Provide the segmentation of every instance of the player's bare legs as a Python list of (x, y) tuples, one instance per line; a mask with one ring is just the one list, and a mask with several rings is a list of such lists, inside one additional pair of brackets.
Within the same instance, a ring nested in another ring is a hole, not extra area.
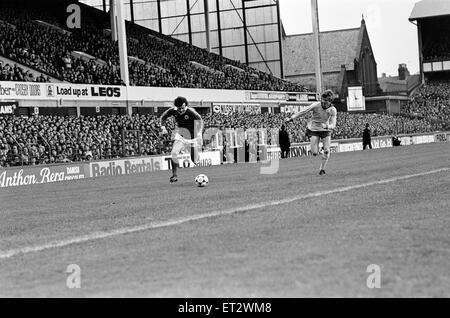
[(311, 146), (310, 144), (312, 154), (313, 156), (317, 156), (319, 152), (319, 144), (320, 138), (317, 136), (311, 136), (310, 140), (311, 142)]
[(325, 169), (327, 164), (330, 157), (330, 150), (331, 140), (331, 136), (328, 136), (323, 139), (322, 138), (323, 146), (324, 150), (322, 156), (322, 160), (320, 170), (320, 175), (325, 174)]
[(170, 183), (178, 181), (177, 176), (178, 165), (179, 163), (178, 156), (179, 154), (182, 150), (184, 146), (182, 142), (177, 140), (175, 140), (171, 153), (172, 159), (171, 158), (172, 164), (172, 176), (170, 179)]
[(190, 150), (191, 160), (194, 164), (196, 167), (199, 163), (199, 157), (200, 145), (200, 141), (196, 140), (196, 142), (191, 145)]

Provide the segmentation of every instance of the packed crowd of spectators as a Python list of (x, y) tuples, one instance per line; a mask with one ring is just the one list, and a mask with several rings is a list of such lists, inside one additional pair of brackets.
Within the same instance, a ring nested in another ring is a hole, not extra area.
[(33, 73), (26, 70), (16, 64), (12, 64), (6, 63), (0, 60), (0, 81), (16, 81), (39, 82), (50, 82), (50, 79), (42, 74), (36, 77)]
[[(0, 166), (30, 165), (58, 163), (72, 161), (92, 160), (106, 158), (117, 158), (125, 156), (154, 155), (168, 152), (170, 143), (169, 136), (159, 136), (159, 118), (150, 115), (116, 116), (108, 116), (78, 117), (48, 116), (18, 117), (0, 117)], [(173, 121), (169, 121), (168, 127), (173, 129)]]
[(408, 134), (428, 132), (436, 131), (440, 129), (440, 125), (433, 124), (426, 120), (406, 117), (381, 114), (361, 114), (339, 113), (337, 122), (337, 126), (332, 136), (335, 139), (361, 138), (366, 123), (370, 124), (372, 136), (382, 136), (402, 134)]
[[(4, 24), (0, 24), (0, 32), (2, 36), (0, 39), (0, 55), (8, 58), (48, 74), (58, 79), (74, 83), (99, 84), (120, 84), (120, 73), (113, 68), (112, 61), (108, 60), (105, 65), (101, 65), (94, 60), (89, 61), (85, 61), (79, 58), (75, 58), (69, 53), (87, 43), (78, 42), (75, 36), (67, 36), (55, 30), (41, 26), (32, 21), (15, 16), (11, 22), (14, 23), (14, 27)], [(49, 81), (48, 75), (45, 81)], [(94, 35), (92, 39), (97, 39)], [(105, 43), (98, 42), (102, 45)]]
[[(160, 135), (159, 118), (153, 115), (140, 115), (136, 114), (130, 117), (125, 115), (89, 116), (82, 117), (44, 116), (20, 117), (12, 116), (0, 117), (0, 166), (31, 165), (56, 163), (76, 161), (117, 158), (125, 156), (168, 154), (171, 146), (170, 135)], [(412, 119), (391, 115), (338, 113), (337, 127), (332, 136), (333, 139), (360, 138), (366, 123), (373, 127), (372, 136), (393, 135), (401, 133), (414, 133), (435, 131), (438, 127), (422, 119)], [(283, 113), (274, 114), (270, 113), (257, 114), (237, 113), (225, 114), (212, 113), (204, 116), (205, 128), (215, 127), (225, 132), (227, 128), (256, 129), (264, 129), (267, 133), (267, 142), (272, 144), (272, 139), (288, 115)], [(305, 134), (308, 117), (301, 117), (286, 126), (292, 142), (304, 142), (308, 140)], [(171, 132), (175, 127), (174, 122), (169, 119), (167, 126)]]
[[(339, 112), (337, 118), (337, 126), (332, 135), (332, 139), (340, 139), (361, 138), (366, 123), (369, 123), (372, 128), (372, 136), (381, 136), (435, 131), (439, 129), (440, 125), (434, 125), (423, 119), (405, 118), (407, 117), (379, 114), (358, 114)], [(278, 131), (281, 126), (288, 115), (282, 113), (276, 114), (265, 113), (261, 114), (250, 114), (234, 113), (226, 116), (216, 113), (206, 115), (205, 121), (208, 125), (225, 128), (242, 128), (246, 130), (250, 128), (267, 128), (270, 143), (270, 133)], [(286, 125), (286, 128), (290, 136), (291, 142), (304, 142), (308, 140), (305, 135), (309, 116), (305, 115)]]
[(415, 116), (425, 118), (432, 121), (446, 124), (450, 123), (450, 80), (445, 81), (429, 81), (416, 92), (409, 103), (404, 107), (403, 112)]
[(450, 59), (450, 19), (444, 18), (439, 25), (429, 26), (428, 25), (426, 33), (423, 38), (423, 57), (425, 62), (429, 61), (442, 60), (446, 60)]
[[(65, 30), (65, 8), (59, 7), (56, 2), (53, 10), (43, 10), (37, 6), (28, 10), (18, 10), (19, 6), (4, 6), (0, 12), (0, 34), (0, 55), (4, 56), (34, 68), (61, 80), (76, 83), (121, 85), (117, 42), (113, 42), (110, 35), (103, 30), (109, 28), (109, 20), (106, 13), (83, 6), (82, 29)], [(199, 48), (139, 26), (127, 22), (128, 56), (139, 58), (142, 62), (133, 62), (129, 63), (130, 84), (137, 86), (180, 87), (195, 88), (238, 89), (289, 91), (306, 91), (304, 87), (251, 68), (244, 64), (208, 52)], [(91, 60), (75, 58), (74, 51), (83, 52), (95, 57)], [(34, 20), (42, 20), (60, 29), (52, 28), (38, 23)]]
[[(65, 6), (62, 10), (55, 1), (55, 10), (43, 10), (38, 8), (23, 10), (11, 1), (0, 9), (0, 55), (40, 71), (43, 75), (35, 76), (15, 64), (0, 63), (0, 81), (26, 81), (49, 82), (50, 76), (73, 83), (121, 85), (117, 45), (104, 30), (110, 26), (107, 14), (89, 9), (83, 13), (83, 27), (78, 30), (65, 30)], [(167, 154), (170, 150), (170, 135), (161, 136), (158, 117), (150, 115), (116, 116), (118, 115), (84, 117), (39, 116), (25, 117), (0, 117), (0, 166), (30, 165), (144, 155)], [(136, 58), (129, 64), (130, 84), (140, 86), (234, 89), (281, 91), (306, 91), (306, 88), (280, 79), (242, 64), (145, 28), (127, 23), (128, 55)], [(450, 81), (431, 81), (418, 90), (411, 101), (402, 110), (403, 114), (411, 117), (373, 114), (338, 113), (337, 129), (332, 134), (333, 139), (360, 138), (367, 122), (372, 128), (372, 136), (418, 133), (445, 129), (450, 121)], [(204, 116), (205, 127), (250, 129), (262, 128), (267, 130), (269, 143), (288, 115), (283, 113), (244, 114), (240, 113), (222, 114), (212, 113)], [(292, 143), (308, 141), (305, 133), (308, 115), (286, 125)], [(426, 58), (431, 59), (450, 51), (448, 47), (450, 41), (432, 41), (425, 46)], [(74, 54), (75, 50), (86, 53), (96, 58), (90, 60)], [(38, 19), (47, 22), (61, 29), (45, 27), (33, 20)], [(174, 129), (174, 123), (169, 120), (168, 129)]]

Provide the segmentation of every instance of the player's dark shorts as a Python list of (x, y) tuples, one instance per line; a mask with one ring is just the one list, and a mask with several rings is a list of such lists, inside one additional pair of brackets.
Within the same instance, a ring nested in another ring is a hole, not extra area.
[(320, 137), (318, 138), (323, 139), (331, 135), (331, 132), (329, 131), (313, 131), (309, 129), (307, 129), (306, 132), (306, 136), (310, 137), (315, 136)]

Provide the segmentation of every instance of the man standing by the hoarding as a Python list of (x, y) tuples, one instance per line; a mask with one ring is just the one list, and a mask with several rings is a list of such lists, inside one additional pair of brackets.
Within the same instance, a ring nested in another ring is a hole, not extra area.
[(290, 145), (291, 147), (289, 135), (285, 128), (285, 125), (282, 125), (280, 130), (279, 133), (279, 144), (281, 151), (281, 158), (284, 159), (289, 157), (290, 151)]
[(170, 183), (178, 182), (178, 177), (177, 173), (179, 160), (178, 161), (178, 156), (183, 150), (187, 148), (190, 150), (192, 162), (196, 165), (198, 164), (198, 153), (199, 149), (202, 145), (202, 140), (203, 122), (201, 116), (193, 108), (189, 107), (187, 99), (179, 96), (175, 99), (174, 104), (175, 107), (169, 109), (162, 114), (160, 119), (161, 129), (163, 134), (169, 133), (164, 125), (166, 119), (173, 116), (177, 124), (177, 128), (174, 132), (174, 143), (171, 152), (172, 160), (172, 170), (173, 174), (170, 178)]
[(367, 122), (366, 127), (363, 132), (363, 150), (367, 149), (365, 148), (368, 147), (370, 148), (368, 149), (372, 149), (371, 140), (371, 135), (369, 122), (368, 124)]
[(325, 169), (330, 157), (331, 133), (336, 127), (337, 111), (333, 104), (334, 94), (332, 90), (326, 90), (322, 95), (322, 100), (314, 103), (305, 109), (287, 119), (286, 122), (291, 122), (296, 118), (312, 110), (313, 114), (311, 121), (308, 124), (306, 135), (310, 136), (311, 142), (311, 151), (314, 157), (319, 154), (319, 143), (322, 139), (323, 147), (322, 160), (319, 174), (322, 175), (326, 174)]

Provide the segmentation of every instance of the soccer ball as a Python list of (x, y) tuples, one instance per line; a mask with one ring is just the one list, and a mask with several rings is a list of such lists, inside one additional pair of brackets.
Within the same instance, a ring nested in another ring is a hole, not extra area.
[(195, 179), (195, 183), (196, 183), (198, 187), (203, 187), (207, 186), (209, 181), (207, 176), (203, 174), (199, 174)]

